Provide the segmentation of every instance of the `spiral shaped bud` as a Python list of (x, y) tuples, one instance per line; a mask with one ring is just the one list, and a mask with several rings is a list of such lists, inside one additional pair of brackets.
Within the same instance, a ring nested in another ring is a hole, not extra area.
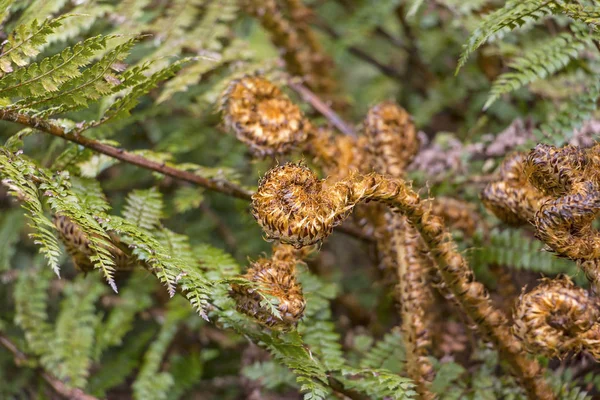
[(528, 351), (538, 354), (544, 354), (551, 357), (564, 355), (570, 352), (577, 352), (587, 347), (597, 352), (599, 346), (590, 339), (596, 335), (600, 313), (598, 300), (590, 295), (586, 290), (575, 286), (569, 278), (563, 277), (555, 280), (544, 279), (541, 284), (529, 292), (521, 295), (514, 313), (514, 325), (512, 329), (515, 336), (521, 340)]
[(324, 188), (324, 181), (319, 180), (315, 174), (304, 165), (290, 163), (272, 169), (260, 180), (258, 189), (252, 198), (252, 213), (262, 227), (268, 237), (299, 247), (310, 245), (321, 241), (331, 233), (334, 227), (341, 223), (351, 208), (346, 201), (351, 189), (343, 183)]
[[(282, 330), (286, 330), (296, 325), (303, 315), (306, 303), (303, 294), (301, 285), (296, 280), (295, 266), (298, 261), (292, 252), (280, 249), (284, 246), (279, 246), (280, 251), (276, 250), (271, 258), (262, 258), (252, 263), (250, 267), (244, 276), (247, 280), (256, 284), (256, 288), (236, 284), (232, 284), (230, 294), (235, 300), (239, 311), (254, 318), (262, 325)], [(275, 297), (278, 301), (277, 308), (279, 316), (273, 314), (271, 309), (264, 304), (264, 297), (261, 293)]]
[(511, 225), (519, 225), (526, 224), (533, 220), (536, 212), (547, 198), (543, 193), (538, 190), (527, 181), (524, 171), (525, 153), (515, 153), (505, 159), (500, 168), (500, 179), (487, 185), (481, 193), (481, 199), (486, 208), (504, 222)]
[(307, 140), (307, 124), (301, 111), (279, 88), (264, 78), (251, 76), (246, 77), (232, 81), (222, 96), (221, 108), (223, 113), (226, 126), (235, 133), (237, 138), (248, 146), (253, 154), (259, 156), (270, 156), (286, 153)]
[(397, 177), (401, 177), (405, 169), (419, 150), (420, 143), (410, 115), (401, 107), (392, 102), (383, 102), (371, 108), (366, 117), (364, 124), (365, 133), (369, 140), (369, 148), (372, 155), (374, 170), (379, 173)]

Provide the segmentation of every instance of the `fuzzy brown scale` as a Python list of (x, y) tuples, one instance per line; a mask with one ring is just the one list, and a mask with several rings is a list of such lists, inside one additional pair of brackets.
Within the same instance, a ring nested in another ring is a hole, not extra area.
[[(420, 234), (426, 244), (445, 283), (464, 311), (477, 325), (484, 337), (495, 345), (527, 392), (530, 399), (555, 399), (552, 390), (542, 378), (540, 364), (523, 356), (521, 345), (509, 331), (506, 316), (492, 305), (485, 287), (474, 279), (467, 262), (457, 250), (450, 234), (446, 229), (441, 218), (432, 214), (430, 208), (422, 203), (418, 195), (403, 180), (387, 178), (378, 174), (360, 175), (356, 174), (337, 182), (320, 181), (305, 165), (287, 164), (269, 171), (262, 180), (252, 202), (253, 215), (269, 237), (300, 247), (321, 241), (331, 233), (334, 226), (341, 222), (358, 202), (370, 200), (384, 202), (406, 217), (408, 221)], [(306, 197), (299, 188), (291, 191), (289, 187), (295, 180), (288, 177), (303, 176), (304, 186), (317, 188), (312, 197), (316, 199), (310, 206), (293, 215), (277, 209), (283, 206), (280, 193), (299, 197), (298, 203), (309, 204), (301, 199)]]
[(246, 144), (256, 156), (273, 156), (277, 154), (284, 154), (303, 144), (308, 139), (307, 122), (299, 108), (276, 86), (264, 78), (253, 76), (247, 76), (231, 82), (222, 96), (221, 106), (226, 126), (235, 133), (238, 140)]
[(492, 182), (485, 187), (480, 196), (484, 206), (505, 223), (516, 226), (527, 224), (533, 220), (537, 211), (548, 198), (539, 190), (527, 181), (527, 176), (524, 171), (526, 158), (525, 153), (514, 153), (506, 158), (500, 168), (500, 175), (499, 180)]
[[(59, 234), (60, 239), (63, 243), (67, 251), (72, 258), (75, 268), (80, 271), (88, 273), (94, 269), (94, 265), (90, 258), (94, 254), (90, 246), (90, 241), (87, 235), (83, 232), (79, 226), (66, 216), (55, 214), (53, 218), (53, 222)], [(115, 263), (115, 269), (120, 270), (126, 270), (135, 267), (136, 263), (135, 259), (128, 253), (128, 249), (120, 244), (119, 240), (116, 236), (109, 234), (113, 246), (107, 248), (114, 259)]]
[(574, 285), (572, 281), (566, 277), (555, 279), (544, 279), (541, 284), (528, 293), (522, 293), (514, 313), (514, 325), (512, 329), (515, 336), (521, 340), (528, 351), (537, 354), (543, 354), (549, 357), (564, 356), (570, 353), (587, 350), (598, 359), (600, 355), (600, 327), (599, 323), (600, 315), (599, 302), (598, 298), (592, 296), (585, 290)]
[(275, 247), (272, 258), (261, 258), (254, 262), (243, 277), (252, 282), (257, 284), (259, 290), (266, 294), (273, 296), (279, 301), (277, 307), (281, 318), (273, 314), (270, 309), (260, 303), (265, 299), (255, 289), (244, 285), (231, 284), (230, 296), (236, 301), (238, 311), (250, 316), (262, 325), (279, 330), (288, 330), (295, 326), (303, 316), (306, 304), (301, 287), (296, 278), (296, 266), (298, 259), (293, 250), (289, 246), (281, 245)]
[(547, 199), (539, 208), (535, 215), (533, 222), (536, 228), (536, 236), (558, 255), (577, 261), (591, 283), (594, 291), (600, 291), (600, 233), (591, 226), (600, 211), (600, 145), (585, 149), (570, 145), (560, 148), (547, 145), (538, 145), (528, 154), (525, 169), (530, 183), (541, 192), (548, 194)]

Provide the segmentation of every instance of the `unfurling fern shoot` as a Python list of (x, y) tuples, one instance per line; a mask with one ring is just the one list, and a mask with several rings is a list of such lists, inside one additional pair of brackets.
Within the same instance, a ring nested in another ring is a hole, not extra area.
[(540, 375), (541, 369), (538, 363), (522, 356), (520, 345), (509, 332), (505, 315), (493, 307), (486, 290), (481, 283), (474, 281), (473, 273), (453, 242), (441, 219), (431, 213), (414, 191), (403, 180), (386, 178), (378, 174), (361, 175), (355, 174), (339, 181), (320, 180), (307, 167), (297, 164), (288, 164), (271, 169), (260, 181), (258, 191), (253, 195), (252, 212), (268, 237), (300, 248), (323, 240), (345, 219), (359, 202), (371, 200), (383, 202), (407, 217), (410, 224), (415, 227), (429, 248), (445, 283), (454, 295), (467, 315), (476, 322), (483, 335), (496, 346), (524, 387), (531, 398), (554, 399), (552, 392)]

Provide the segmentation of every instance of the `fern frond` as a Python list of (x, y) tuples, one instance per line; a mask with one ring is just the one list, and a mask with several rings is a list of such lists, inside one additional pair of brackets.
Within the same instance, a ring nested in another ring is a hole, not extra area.
[(174, 383), (173, 377), (168, 372), (160, 372), (163, 358), (167, 349), (174, 337), (178, 329), (179, 323), (188, 316), (187, 307), (181, 305), (178, 299), (174, 299), (169, 305), (165, 320), (158, 335), (152, 343), (146, 353), (137, 377), (133, 385), (133, 398), (137, 400), (144, 400), (148, 399), (161, 400), (166, 400), (170, 389)]
[(342, 373), (347, 378), (342, 381), (348, 388), (355, 389), (367, 394), (370, 399), (378, 399), (382, 400), (387, 399), (402, 400), (417, 399), (418, 395), (414, 389), (415, 386), (410, 379), (398, 375), (384, 369), (345, 369)]
[(184, 213), (190, 210), (198, 208), (204, 199), (203, 193), (203, 189), (201, 188), (190, 186), (180, 186), (175, 192), (173, 198), (173, 203), (176, 213)]
[(547, 113), (551, 115), (550, 120), (544, 123), (537, 129), (533, 131), (535, 137), (538, 142), (549, 143), (555, 145), (560, 146), (568, 142), (574, 136), (574, 131), (582, 126), (584, 122), (590, 119), (598, 107), (598, 100), (600, 97), (600, 80), (587, 81), (587, 86), (584, 93), (575, 95), (571, 98), (555, 113)]
[(261, 385), (267, 389), (272, 390), (284, 385), (293, 386), (295, 382), (295, 378), (292, 372), (285, 368), (281, 368), (278, 364), (273, 361), (266, 361), (264, 362), (257, 362), (251, 365), (242, 368), (242, 374), (251, 380), (260, 381)]
[(538, 44), (534, 50), (528, 52), (524, 55), (515, 59), (507, 65), (515, 71), (504, 73), (497, 78), (492, 87), (490, 95), (484, 106), (484, 110), (488, 108), (492, 104), (502, 95), (516, 90), (526, 85), (539, 79), (543, 79), (555, 73), (566, 66), (570, 61), (577, 58), (582, 50), (584, 50), (591, 39), (585, 35), (574, 35), (566, 33), (557, 36), (541, 44)]
[(548, 15), (552, 14), (557, 6), (553, 0), (509, 0), (503, 7), (485, 16), (477, 29), (473, 32), (465, 45), (456, 69), (457, 73), (462, 68), (471, 54), (478, 48), (494, 35), (500, 32), (512, 30), (525, 24), (532, 21), (536, 21)]
[(81, 76), (80, 68), (90, 63), (94, 54), (105, 48), (109, 36), (99, 35), (88, 39), (64, 50), (60, 53), (43, 59), (38, 63), (33, 63), (12, 73), (6, 75), (0, 79), (0, 98), (11, 98), (18, 97), (30, 99), (44, 96), (51, 92), (56, 92), (67, 81)]
[(56, 13), (64, 7), (68, 0), (55, 0), (51, 1), (45, 0), (33, 0), (25, 10), (17, 22), (18, 25), (24, 24), (28, 24), (35, 20), (42, 20), (47, 17)]
[(31, 270), (20, 273), (15, 286), (14, 297), (16, 309), (15, 318), (15, 323), (24, 331), (28, 346), (34, 354), (39, 356), (50, 352), (50, 345), (53, 335), (52, 327), (48, 321), (48, 315), (47, 311), (48, 301), (48, 290), (52, 276), (47, 269), (32, 268)]
[(91, 275), (86, 278), (80, 276), (73, 282), (65, 287), (64, 293), (65, 297), (61, 304), (61, 310), (57, 318), (55, 330), (51, 343), (51, 351), (42, 357), (42, 362), (47, 369), (52, 371), (58, 378), (69, 382), (69, 386), (81, 388), (86, 385), (92, 360), (95, 330), (101, 318), (96, 312), (95, 304), (98, 299), (105, 292), (106, 286), (99, 284)]
[(185, 355), (177, 354), (169, 358), (169, 367), (168, 371), (173, 378), (174, 384), (168, 394), (168, 400), (174, 400), (181, 399), (184, 394), (191, 388), (198, 383), (204, 370), (204, 361), (202, 357), (202, 353), (198, 351), (192, 351)]
[(119, 302), (117, 306), (112, 309), (105, 321), (97, 326), (96, 343), (94, 350), (94, 360), (99, 360), (104, 351), (113, 346), (118, 346), (122, 344), (123, 337), (133, 328), (133, 321), (137, 313), (151, 306), (152, 302), (152, 298), (150, 294), (153, 289), (152, 281), (147, 281), (147, 275), (135, 272), (129, 280), (127, 286), (123, 289), (119, 295)]
[(383, 369), (398, 373), (403, 370), (406, 358), (402, 335), (399, 329), (393, 329), (374, 345), (360, 362), (360, 367), (364, 369)]
[(95, 2), (85, 2), (78, 5), (74, 8), (70, 10), (69, 14), (75, 17), (64, 20), (61, 27), (47, 37), (46, 46), (56, 43), (62, 43), (80, 36), (88, 32), (95, 22), (104, 17), (113, 10), (113, 6), (106, 4), (98, 4)]
[(17, 26), (14, 32), (8, 37), (6, 42), (0, 51), (0, 74), (13, 72), (14, 66), (21, 67), (27, 65), (29, 59), (39, 54), (40, 48), (46, 41), (47, 36), (60, 27), (64, 18), (68, 17), (66, 14), (57, 18), (46, 20), (40, 23), (35, 19), (29, 23)]
[(58, 275), (60, 270), (59, 263), (59, 259), (61, 252), (58, 241), (54, 234), (54, 226), (44, 213), (43, 207), (37, 184), (33, 181), (39, 179), (39, 174), (35, 166), (21, 157), (17, 157), (4, 149), (0, 149), (0, 175), (3, 179), (2, 182), (9, 190), (10, 195), (20, 200), (23, 208), (27, 211), (30, 223), (29, 226), (33, 228), (34, 232), (30, 234), (36, 244), (40, 246), (40, 253), (43, 254), (52, 270)]
[(70, 176), (71, 189), (82, 204), (83, 208), (90, 211), (94, 215), (102, 215), (109, 211), (111, 208), (107, 201), (104, 193), (98, 181), (93, 179), (77, 177), (78, 176)]
[(5, 271), (10, 269), (10, 262), (16, 250), (15, 247), (21, 232), (23, 224), (23, 215), (21, 210), (17, 209), (11, 209), (4, 212), (0, 217), (0, 271)]
[(151, 230), (159, 226), (162, 215), (163, 203), (161, 194), (155, 187), (148, 190), (135, 190), (129, 193), (126, 199), (126, 203), (123, 212), (123, 216), (130, 222), (144, 229)]
[(0, 25), (8, 17), (12, 3), (15, 1), (13, 0), (0, 0)]

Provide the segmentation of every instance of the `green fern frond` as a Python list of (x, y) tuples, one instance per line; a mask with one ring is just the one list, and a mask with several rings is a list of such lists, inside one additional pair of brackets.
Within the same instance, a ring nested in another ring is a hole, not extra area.
[(96, 328), (100, 321), (100, 317), (96, 312), (95, 303), (106, 290), (106, 286), (99, 284), (91, 275), (86, 278), (81, 276), (65, 287), (64, 294), (54, 333), (50, 345), (51, 351), (41, 357), (42, 362), (48, 370), (52, 371), (58, 378), (69, 382), (69, 386), (81, 388), (86, 385), (92, 360), (92, 355)]
[(10, 262), (16, 250), (15, 248), (21, 232), (23, 224), (23, 215), (21, 209), (11, 209), (4, 212), (0, 217), (0, 271), (5, 271), (10, 269)]
[(15, 0), (0, 0), (0, 25), (7, 18), (10, 13), (10, 9), (12, 4)]
[(397, 328), (388, 333), (379, 341), (373, 346), (360, 362), (360, 367), (364, 369), (384, 369), (398, 373), (402, 371), (404, 367), (404, 363), (406, 359), (402, 335), (399, 329)]
[(0, 79), (0, 98), (12, 98), (19, 97), (29, 99), (45, 96), (50, 92), (57, 92), (65, 82), (81, 76), (80, 68), (90, 63), (95, 53), (104, 49), (110, 37), (99, 35), (88, 39), (64, 50), (60, 53), (43, 59), (38, 63), (33, 63), (12, 73), (6, 75)]
[(465, 45), (457, 66), (456, 73), (462, 68), (471, 54), (478, 48), (494, 35), (505, 31), (509, 31), (524, 25), (528, 22), (535, 21), (552, 14), (557, 6), (553, 0), (509, 0), (503, 7), (485, 16), (479, 26), (471, 35), (468, 41)]
[(64, 7), (68, 0), (54, 0), (50, 1), (46, 0), (33, 0), (29, 5), (24, 11), (20, 18), (17, 22), (18, 25), (31, 23), (35, 20), (42, 20), (47, 17), (56, 13)]
[(50, 351), (50, 345), (53, 335), (52, 327), (48, 321), (48, 315), (47, 311), (48, 301), (48, 290), (52, 276), (48, 269), (32, 268), (30, 270), (20, 273), (17, 280), (14, 293), (15, 307), (15, 323), (24, 331), (28, 346), (34, 354), (40, 356), (46, 354)]
[(157, 400), (166, 400), (168, 397), (168, 392), (174, 383), (173, 377), (168, 372), (161, 372), (161, 367), (165, 352), (176, 334), (181, 321), (188, 316), (187, 307), (183, 306), (177, 299), (173, 299), (169, 304), (169, 308), (166, 315), (165, 320), (157, 336), (152, 343), (146, 353), (139, 372), (133, 386), (133, 398), (137, 400), (144, 400), (148, 399)]
[(124, 337), (133, 327), (133, 322), (136, 314), (148, 308), (152, 303), (151, 293), (154, 287), (153, 282), (147, 279), (147, 274), (138, 273), (134, 273), (128, 282), (126, 286), (119, 295), (119, 302), (117, 306), (112, 309), (105, 321), (97, 326), (96, 343), (94, 350), (94, 360), (99, 360), (104, 351), (113, 346), (120, 346)]
[(64, 15), (54, 19), (49, 19), (40, 23), (35, 19), (29, 23), (23, 25), (19, 25), (9, 37), (0, 51), (0, 76), (13, 71), (15, 66), (22, 67), (28, 64), (28, 60), (39, 54), (41, 46), (46, 43), (46, 38), (61, 26), (63, 19), (68, 17), (68, 15)]
[(256, 381), (260, 381), (261, 385), (267, 389), (271, 390), (276, 389), (281, 386), (294, 386), (295, 382), (295, 378), (292, 372), (285, 368), (281, 368), (278, 364), (272, 361), (267, 361), (263, 362), (257, 362), (242, 368), (242, 374), (249, 379)]
[(414, 388), (415, 386), (410, 379), (398, 375), (384, 369), (356, 369), (348, 368), (341, 372), (345, 378), (342, 381), (347, 388), (358, 390), (368, 395), (370, 399), (379, 400), (389, 399), (400, 400), (417, 399), (418, 397)]
[(515, 59), (508, 64), (514, 71), (504, 73), (497, 78), (492, 87), (490, 95), (484, 106), (484, 110), (488, 108), (492, 104), (502, 95), (516, 90), (526, 85), (539, 79), (543, 79), (555, 73), (566, 66), (570, 61), (577, 58), (582, 50), (584, 50), (591, 40), (590, 36), (584, 35), (574, 35), (565, 33), (557, 36), (541, 44), (537, 44), (535, 49), (526, 53), (522, 56)]
[(204, 192), (202, 188), (191, 186), (180, 186), (175, 192), (173, 196), (173, 202), (174, 208), (177, 213), (184, 213), (190, 210), (198, 208), (204, 199), (203, 192)]
[(123, 212), (123, 216), (130, 222), (147, 230), (152, 230), (158, 226), (162, 217), (163, 203), (161, 194), (155, 187), (147, 190), (134, 190), (128, 194)]
[(192, 351), (185, 355), (177, 354), (169, 358), (169, 367), (168, 372), (173, 378), (174, 384), (168, 395), (168, 400), (175, 400), (179, 399), (191, 388), (198, 383), (204, 370), (204, 363), (202, 352), (196, 351)]
[(548, 143), (560, 146), (566, 143), (573, 137), (575, 129), (580, 128), (585, 122), (591, 118), (598, 107), (598, 100), (600, 97), (600, 80), (595, 79), (594, 81), (588, 81), (587, 86), (584, 93), (576, 95), (560, 106), (561, 108), (555, 113), (547, 113), (551, 116), (549, 121), (545, 122), (537, 129), (533, 131), (535, 137), (538, 142)]
[(106, 4), (98, 4), (95, 2), (84, 2), (71, 9), (69, 13), (75, 17), (64, 20), (61, 27), (47, 37), (47, 41), (46, 46), (56, 43), (63, 43), (88, 33), (90, 29), (96, 21), (100, 20), (113, 10), (113, 6)]
[(29, 235), (39, 247), (40, 245), (40, 253), (43, 254), (52, 270), (58, 275), (60, 270), (59, 263), (59, 259), (61, 252), (58, 241), (54, 234), (54, 226), (44, 213), (42, 202), (38, 187), (35, 181), (40, 179), (38, 170), (34, 165), (23, 158), (16, 156), (0, 147), (0, 173), (3, 185), (7, 187), (10, 195), (20, 200), (23, 208), (27, 211), (29, 219), (29, 226), (33, 228), (34, 232)]
[(77, 177), (78, 176), (70, 176), (71, 189), (82, 204), (85, 209), (90, 211), (94, 215), (102, 215), (109, 211), (111, 208), (107, 201), (104, 193), (98, 181), (93, 179)]

